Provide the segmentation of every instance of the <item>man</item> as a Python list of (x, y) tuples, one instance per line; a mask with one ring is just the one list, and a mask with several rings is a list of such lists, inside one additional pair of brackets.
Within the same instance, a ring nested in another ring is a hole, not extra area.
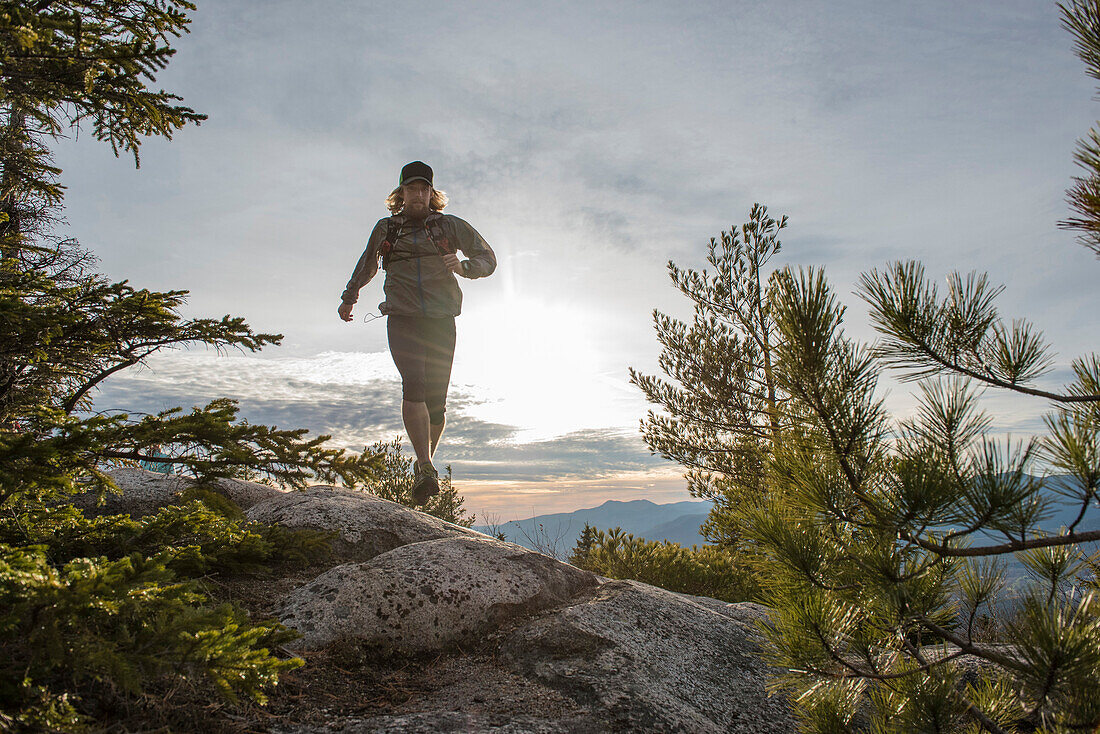
[(402, 418), (416, 457), (412, 498), (420, 506), (439, 491), (438, 474), (432, 460), (445, 426), (445, 406), (455, 345), (455, 317), (461, 313), (462, 296), (455, 275), (471, 279), (489, 276), (496, 268), (496, 258), (491, 248), (474, 228), (458, 217), (441, 213), (448, 201), (445, 193), (434, 188), (432, 168), (419, 160), (402, 167), (398, 187), (385, 199), (392, 216), (378, 220), (341, 298), (339, 316), (350, 323), (359, 292), (377, 273), (380, 261), (386, 273), (383, 289), (386, 300), (378, 308), (387, 318), (389, 349), (402, 379)]

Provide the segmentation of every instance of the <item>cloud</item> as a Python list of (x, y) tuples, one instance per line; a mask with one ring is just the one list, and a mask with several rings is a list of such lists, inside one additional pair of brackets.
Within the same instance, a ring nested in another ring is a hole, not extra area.
[[(129, 370), (105, 381), (95, 396), (95, 409), (152, 413), (179, 405), (187, 409), (222, 396), (238, 400), (242, 420), (285, 428), (306, 428), (314, 435), (332, 435), (332, 445), (358, 450), (367, 445), (405, 434), (401, 419), (401, 387), (387, 354), (324, 353), (311, 358), (262, 358), (254, 356), (220, 356), (206, 351), (157, 355), (147, 369)], [(545, 440), (526, 440), (520, 428), (482, 420), (469, 414), (483, 399), (464, 389), (452, 389), (448, 404), (448, 425), (440, 457), (466, 479), (477, 481), (537, 482), (602, 479), (662, 467), (666, 462), (650, 455), (637, 431), (619, 428), (578, 430)]]
[[(429, 158), (455, 203), (506, 254), (538, 249), (551, 255), (522, 286), (568, 300), (588, 298), (601, 313), (649, 310), (655, 304), (647, 288), (668, 257), (698, 260), (705, 242), (761, 200), (793, 216), (787, 239), (790, 258), (828, 265), (843, 288), (861, 271), (896, 256), (919, 256), (938, 272), (948, 265), (995, 268), (999, 281), (1018, 276), (1038, 236), (1051, 231), (1070, 167), (1071, 142), (1091, 123), (1090, 90), (1053, 9), (1028, 3), (928, 4), (915, 8), (856, 2), (827, 9), (800, 2), (722, 3), (686, 11), (656, 2), (630, 7), (564, 1), (551, 13), (514, 3), (428, 4), (381, 10), (350, 3), (227, 3), (201, 8), (164, 78), (212, 120), (168, 146), (151, 146), (142, 175), (95, 160), (66, 162), (75, 217), (89, 225), (109, 263), (133, 277), (173, 273), (194, 289), (197, 308), (240, 311), (313, 350), (332, 348), (341, 325), (313, 305), (340, 290), (400, 165), (412, 157)], [(1045, 264), (1041, 284), (1010, 298), (1060, 304), (1089, 290), (1083, 267)], [(447, 30), (427, 45), (408, 31), (428, 16)], [(607, 292), (609, 271), (635, 285)], [(1049, 244), (1069, 253), (1068, 235), (1054, 235)], [(1070, 288), (1046, 287), (1070, 277)], [(176, 259), (158, 272), (160, 257)]]
[(446, 451), (448, 462), (462, 469), (463, 476), (480, 481), (504, 480), (537, 482), (542, 481), (607, 479), (627, 473), (665, 467), (669, 462), (650, 455), (638, 433), (619, 430), (588, 430), (573, 432), (556, 438), (526, 443), (484, 441), (485, 433), (494, 433), (499, 427), (489, 425), (487, 430), (475, 422), (461, 426), (456, 441), (450, 438)]
[[(151, 410), (233, 394), (249, 419), (331, 433), (340, 445), (357, 446), (400, 433), (397, 383), (378, 324), (355, 329), (335, 318), (336, 303), (401, 165), (416, 157), (431, 162), (455, 212), (475, 225), (497, 251), (501, 266), (492, 278), (464, 284), (463, 326), (486, 336), (478, 344), (518, 343), (546, 375), (576, 376), (577, 348), (593, 346), (601, 364), (579, 376), (592, 392), (549, 378), (522, 403), (511, 389), (507, 411), (494, 409), (501, 396), (466, 373), (452, 390), (448, 447), (478, 479), (605, 476), (652, 460), (626, 418), (639, 398), (612, 393), (630, 365), (654, 373), (658, 354), (649, 313), (688, 314), (686, 301), (669, 285), (664, 263), (702, 268), (708, 238), (745, 220), (753, 201), (792, 217), (779, 261), (824, 266), (848, 311), (849, 334), (871, 340), (864, 306), (850, 292), (860, 273), (894, 259), (921, 259), (934, 279), (955, 269), (989, 271), (993, 282), (1006, 283), (1002, 313), (1033, 318), (1067, 359), (1096, 341), (1100, 319), (1095, 304), (1096, 262), (1054, 223), (1065, 216), (1063, 192), (1073, 174), (1072, 145), (1096, 119), (1093, 91), (1053, 6), (1020, 0), (991, 3), (772, 2), (620, 3), (567, 0), (547, 6), (510, 2), (386, 4), (241, 0), (200, 6), (192, 30), (157, 81), (211, 118), (203, 126), (145, 146), (141, 172), (87, 138), (58, 145), (73, 233), (100, 256), (105, 272), (147, 288), (191, 288), (187, 315), (243, 314), (255, 328), (287, 335), (277, 358), (209, 364), (185, 352), (141, 375), (130, 371), (105, 383), (97, 401)], [(520, 304), (565, 314), (558, 333), (542, 322), (500, 333)], [(544, 441), (531, 441), (529, 415), (554, 402), (565, 418)], [(1019, 431), (1039, 427), (1034, 412), (1019, 401), (1002, 401), (997, 419)], [(362, 291), (357, 317), (381, 300), (378, 279)], [(908, 386), (895, 390), (891, 405), (906, 410)]]

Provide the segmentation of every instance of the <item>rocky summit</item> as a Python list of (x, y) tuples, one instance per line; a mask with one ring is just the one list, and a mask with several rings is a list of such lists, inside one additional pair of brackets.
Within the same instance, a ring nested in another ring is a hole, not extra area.
[[(274, 608), (281, 622), (302, 634), (291, 646), (309, 662), (312, 650), (357, 645), (382, 652), (388, 660), (429, 658), (432, 683), (381, 715), (334, 713), (320, 721), (289, 723), (270, 716), (261, 725), (275, 734), (346, 732), (616, 732), (764, 733), (796, 730), (787, 701), (765, 690), (770, 671), (760, 656), (762, 607), (677, 594), (634, 581), (611, 580), (516, 545), (460, 527), (362, 492), (321, 486), (290, 492), (251, 482), (221, 480), (217, 490), (238, 504), (253, 521), (336, 532), (336, 559), (314, 577), (271, 586), (282, 590)], [(144, 514), (171, 503), (188, 482), (128, 467), (110, 473), (123, 493), (109, 497), (111, 511)]]

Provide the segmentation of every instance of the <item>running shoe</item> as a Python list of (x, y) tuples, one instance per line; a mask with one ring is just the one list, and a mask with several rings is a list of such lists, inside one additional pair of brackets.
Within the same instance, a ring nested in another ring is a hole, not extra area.
[(414, 481), (411, 491), (413, 503), (417, 506), (423, 505), (429, 498), (439, 493), (438, 472), (430, 462), (423, 465), (415, 461)]

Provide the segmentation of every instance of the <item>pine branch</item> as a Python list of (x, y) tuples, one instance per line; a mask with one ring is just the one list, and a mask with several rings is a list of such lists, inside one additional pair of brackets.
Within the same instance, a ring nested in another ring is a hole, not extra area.
[(1013, 540), (1002, 544), (974, 547), (959, 547), (932, 542), (903, 530), (898, 532), (900, 538), (914, 543), (924, 549), (946, 557), (976, 557), (1001, 555), (1039, 548), (1047, 548), (1100, 541), (1100, 530), (1054, 536), (1034, 538), (1026, 540)]
[(917, 615), (915, 619), (934, 633), (958, 647), (962, 653), (969, 654), (994, 663), (1007, 670), (1014, 670), (1022, 672), (1026, 669), (1024, 665), (1014, 658), (991, 649), (972, 644), (970, 641), (962, 639), (949, 630), (943, 627), (934, 621), (922, 615)]

